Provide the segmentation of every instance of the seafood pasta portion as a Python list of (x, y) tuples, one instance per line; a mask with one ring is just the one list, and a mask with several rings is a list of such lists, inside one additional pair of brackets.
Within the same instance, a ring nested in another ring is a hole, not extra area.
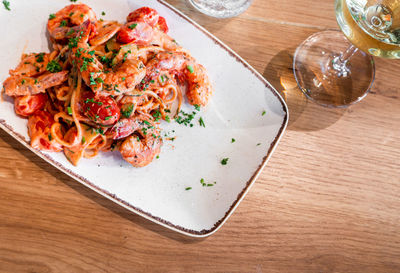
[(37, 53), (23, 54), (20, 62), (3, 84), (5, 94), (14, 98), (15, 113), (28, 119), (28, 130), (32, 147), (46, 151), (63, 152), (70, 162), (76, 166), (82, 157), (90, 158), (95, 156), (101, 151), (119, 150), (123, 158), (135, 167), (147, 166), (159, 153), (163, 142), (159, 125), (162, 120), (169, 121), (179, 110), (185, 95), (189, 103), (197, 107), (207, 105), (212, 93), (212, 87), (204, 67), (196, 62), (189, 52), (177, 44), (174, 39), (167, 35), (168, 29), (167, 22), (156, 10), (146, 7), (139, 8), (129, 14), (125, 24), (112, 21), (99, 20), (91, 8), (83, 4), (72, 4), (49, 16), (47, 27), (51, 40), (53, 51), (49, 53)]

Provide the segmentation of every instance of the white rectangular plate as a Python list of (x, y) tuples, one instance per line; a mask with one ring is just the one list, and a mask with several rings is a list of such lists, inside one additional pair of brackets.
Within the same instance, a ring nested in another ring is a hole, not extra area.
[[(277, 92), (265, 79), (234, 52), (204, 29), (168, 4), (157, 0), (144, 1), (124, 0), (86, 0), (82, 2), (93, 8), (98, 16), (105, 11), (104, 19), (124, 21), (128, 13), (144, 5), (154, 8), (166, 19), (170, 28), (169, 34), (190, 51), (197, 60), (206, 67), (216, 91), (210, 103), (197, 115), (192, 128), (177, 124), (164, 122), (160, 125), (168, 132), (175, 131), (176, 140), (172, 142), (165, 142), (159, 158), (145, 168), (133, 168), (120, 157), (118, 153), (104, 153), (93, 159), (83, 159), (77, 167), (72, 166), (61, 153), (46, 153), (30, 148), (26, 125), (28, 120), (17, 117), (10, 99), (0, 102), (0, 126), (37, 155), (86, 186), (135, 213), (164, 226), (190, 236), (202, 237), (212, 234), (222, 225), (234, 210), (252, 185), (274, 150), (286, 127), (288, 116), (287, 106)], [(8, 70), (16, 66), (26, 44), (28, 52), (50, 52), (46, 32), (46, 25), (49, 15), (69, 4), (69, 1), (39, 0), (19, 0), (11, 2), (11, 12), (0, 7), (0, 36), (3, 40), (0, 44), (1, 59), (0, 68), (0, 80), (4, 81), (8, 75)], [(197, 119), (200, 115), (204, 119), (206, 128), (199, 126)], [(203, 187), (200, 181), (202, 177), (206, 183), (215, 185), (211, 187)], [(229, 158), (227, 166), (220, 163), (222, 158)], [(192, 107), (185, 103), (184, 110), (193, 111)], [(190, 186), (192, 190), (184, 190)], [(233, 137), (235, 142), (231, 143)]]

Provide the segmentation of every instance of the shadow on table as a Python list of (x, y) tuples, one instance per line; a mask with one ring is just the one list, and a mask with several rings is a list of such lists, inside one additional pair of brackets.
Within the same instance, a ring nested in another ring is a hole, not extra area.
[(28, 150), (20, 143), (4, 131), (0, 129), (0, 137), (14, 149), (20, 153), (43, 170), (64, 183), (64, 184), (93, 201), (116, 214), (142, 227), (165, 237), (187, 244), (197, 243), (202, 241), (206, 238), (195, 238), (189, 237), (168, 229), (131, 212), (115, 203), (100, 195), (83, 185), (73, 179), (48, 163), (36, 156), (35, 154)]
[(289, 117), (288, 130), (301, 131), (317, 131), (328, 127), (335, 123), (346, 111), (346, 109), (335, 109), (323, 107), (307, 99), (306, 97), (298, 87), (293, 72), (292, 65), (295, 48), (290, 48), (280, 52), (272, 58), (265, 69), (263, 76), (272, 84), (285, 100), (289, 110)]

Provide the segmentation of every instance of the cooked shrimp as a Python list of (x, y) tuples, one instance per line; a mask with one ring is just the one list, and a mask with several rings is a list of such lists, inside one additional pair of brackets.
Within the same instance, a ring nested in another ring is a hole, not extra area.
[(12, 76), (26, 76), (30, 77), (34, 76), (39, 75), (45, 72), (49, 59), (50, 54), (48, 53), (32, 53), (30, 54), (23, 54), (21, 58), (21, 60), (17, 67), (13, 70), (10, 70), (9, 73)]
[(196, 62), (193, 58), (186, 53), (180, 52), (160, 52), (152, 59), (147, 64), (147, 80), (149, 81), (159, 77), (162, 72), (166, 72), (179, 78), (187, 81), (188, 87), (186, 94), (190, 104), (195, 105), (199, 105), (206, 106), (213, 92), (208, 76), (204, 67)]
[(68, 71), (62, 71), (55, 73), (47, 73), (42, 75), (37, 78), (21, 76), (12, 76), (8, 78), (3, 82), (3, 86), (6, 94), (9, 96), (15, 96), (32, 95), (40, 93), (44, 93), (47, 88), (53, 87), (61, 84), (68, 79)]
[(90, 39), (90, 44), (93, 46), (99, 45), (104, 43), (113, 37), (120, 29), (121, 25), (116, 21), (97, 21), (97, 25), (96, 28), (97, 32), (95, 36), (92, 36), (94, 37)]
[[(162, 142), (159, 130), (153, 122), (147, 117), (143, 115), (139, 115), (134, 118), (120, 120), (113, 129), (117, 127), (119, 128), (119, 136), (128, 135), (128, 136), (122, 143), (119, 148), (120, 153), (125, 160), (135, 167), (143, 167), (151, 163), (155, 156), (159, 155)], [(120, 129), (124, 128), (124, 130)]]
[(55, 15), (51, 15), (48, 21), (47, 28), (51, 37), (56, 40), (62, 40), (69, 37), (72, 28), (80, 25), (84, 22), (88, 20), (93, 21), (97, 21), (96, 15), (90, 7), (84, 4), (71, 4), (58, 11)]
[(102, 91), (108, 95), (119, 95), (132, 90), (142, 81), (146, 74), (146, 69), (142, 62), (138, 60), (127, 60), (123, 58), (119, 63), (113, 63), (113, 68), (105, 68), (95, 55), (93, 50), (91, 51), (89, 46), (87, 43), (93, 24), (89, 22), (85, 22), (82, 26), (81, 30), (79, 33), (79, 42), (77, 43), (77, 47), (73, 48), (73, 57), (77, 66), (81, 72), (82, 78), (89, 87), (96, 93)]

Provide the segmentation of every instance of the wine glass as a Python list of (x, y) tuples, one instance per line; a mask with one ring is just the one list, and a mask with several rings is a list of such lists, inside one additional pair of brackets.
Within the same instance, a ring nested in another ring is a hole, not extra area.
[(305, 95), (310, 99), (321, 105), (331, 107), (346, 107), (363, 99), (371, 88), (375, 74), (375, 68), (372, 56), (394, 59), (400, 59), (400, 0), (336, 0), (335, 4), (337, 21), (342, 31), (330, 30), (314, 34), (302, 43), (296, 50), (293, 63), (295, 77), (298, 85)]
[(247, 10), (253, 1), (254, 0), (189, 0), (190, 3), (197, 9), (203, 13), (207, 15), (219, 18), (225, 18), (237, 16)]

